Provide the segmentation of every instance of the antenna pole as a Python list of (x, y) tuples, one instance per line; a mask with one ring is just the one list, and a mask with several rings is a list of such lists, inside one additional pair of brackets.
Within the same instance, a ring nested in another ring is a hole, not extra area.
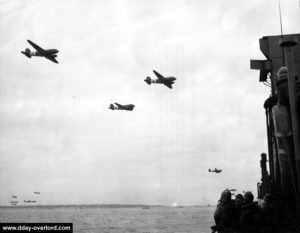
[(280, 24), (281, 33), (281, 37), (283, 35), (282, 22), (281, 8), (280, 0), (278, 0), (279, 8)]
[[(278, 0), (279, 11), (280, 23), (281, 36), (281, 40), (283, 40), (283, 33), (282, 20), (281, 7), (280, 0)], [(284, 48), (283, 47), (281, 48), (282, 52), (282, 66), (286, 66), (286, 57)]]

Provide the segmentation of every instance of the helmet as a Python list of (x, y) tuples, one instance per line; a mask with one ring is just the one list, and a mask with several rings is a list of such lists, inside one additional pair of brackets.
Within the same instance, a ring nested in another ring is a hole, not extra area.
[(226, 200), (224, 201), (231, 200), (231, 192), (227, 189), (225, 189), (221, 194), (221, 199)]
[(243, 200), (244, 199), (242, 194), (237, 194), (235, 197), (236, 200)]
[(254, 198), (253, 194), (251, 194), (253, 193), (249, 191), (244, 194), (244, 198), (246, 203), (250, 203), (253, 202)]
[(279, 69), (277, 72), (278, 79), (281, 79), (287, 76), (287, 67), (284, 66), (280, 68)]

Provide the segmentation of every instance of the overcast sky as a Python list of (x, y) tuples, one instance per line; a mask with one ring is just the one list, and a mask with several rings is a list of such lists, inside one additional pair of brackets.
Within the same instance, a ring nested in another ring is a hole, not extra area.
[[(12, 195), (17, 195), (20, 203), (26, 200), (37, 200), (38, 204), (98, 204), (105, 203), (140, 204), (187, 205), (216, 204), (221, 191), (226, 188), (236, 188), (240, 192), (251, 189), (256, 196), (256, 184), (260, 179), (259, 154), (267, 151), (265, 117), (263, 102), (271, 93), (267, 87), (258, 82), (259, 71), (250, 70), (249, 59), (265, 59), (259, 49), (259, 37), (280, 34), (278, 1), (272, 0), (152, 0), (97, 0), (93, 1), (27, 0), (0, 0), (0, 205), (8, 205)], [(300, 23), (299, 0), (281, 0), (284, 33), (299, 33)], [(32, 47), (26, 42), (28, 38), (45, 49), (54, 48), (59, 50), (56, 64), (42, 57), (26, 58), (20, 51)], [(173, 76), (177, 78), (172, 90), (162, 85), (148, 85), (143, 81), (147, 75), (154, 78), (153, 69), (166, 76)], [(133, 112), (108, 110), (108, 105), (113, 102), (136, 105)], [(222, 174), (208, 173), (208, 168), (223, 168)], [(32, 191), (42, 192), (37, 197)]]

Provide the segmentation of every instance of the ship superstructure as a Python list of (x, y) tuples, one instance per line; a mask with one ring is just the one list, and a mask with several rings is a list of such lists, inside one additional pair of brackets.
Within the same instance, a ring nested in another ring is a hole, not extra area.
[(300, 207), (300, 34), (292, 34), (290, 35), (267, 36), (260, 39), (260, 49), (267, 59), (265, 60), (251, 60), (251, 69), (256, 69), (260, 70), (259, 81), (270, 87), (270, 96), (266, 100), (264, 104), (266, 119), (266, 131), (268, 142), (268, 154), (262, 153), (261, 158), (262, 179), (258, 184), (258, 197), (262, 198), (266, 193), (270, 193), (280, 205), (280, 208), (292, 212), (296, 214)]

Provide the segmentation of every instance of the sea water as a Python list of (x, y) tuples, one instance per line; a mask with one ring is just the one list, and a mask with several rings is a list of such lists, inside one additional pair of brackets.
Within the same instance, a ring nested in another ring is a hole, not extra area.
[(4, 207), (0, 207), (0, 223), (8, 222), (25, 223), (48, 223), (52, 222), (61, 223), (73, 223), (73, 232), (76, 233), (122, 233), (126, 232), (149, 233), (200, 233), (211, 232), (210, 226), (214, 225), (213, 216), (215, 207), (186, 207), (182, 208), (176, 207), (152, 207), (149, 209), (137, 208), (108, 208), (88, 206), (82, 206), (48, 207), (12, 207), (8, 208)]

